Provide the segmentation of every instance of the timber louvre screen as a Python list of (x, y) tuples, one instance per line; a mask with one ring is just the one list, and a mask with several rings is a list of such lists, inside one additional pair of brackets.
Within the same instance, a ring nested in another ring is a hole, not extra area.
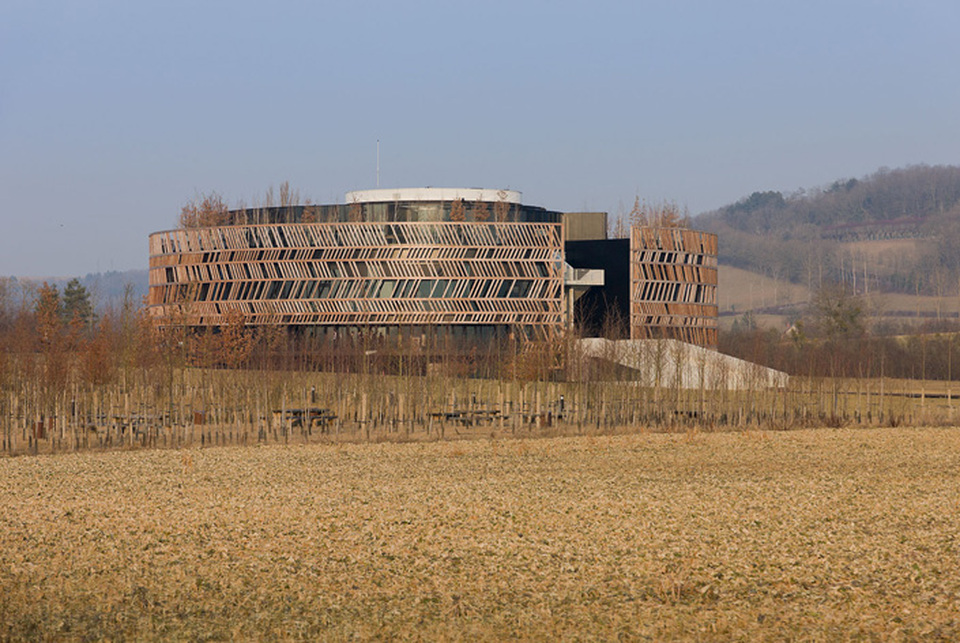
[(526, 326), (537, 334), (551, 333), (563, 326), (562, 224), (522, 222), (359, 222), (246, 225), (183, 229), (154, 233), (150, 238), (150, 311), (157, 319), (176, 318), (191, 326), (221, 326), (232, 311), (242, 313), (247, 323), (317, 326), (474, 325)]
[(675, 339), (702, 346), (716, 348), (718, 339), (717, 268), (717, 238), (715, 234), (682, 228), (659, 228), (635, 226), (631, 230), (630, 255), (630, 315), (631, 339)]

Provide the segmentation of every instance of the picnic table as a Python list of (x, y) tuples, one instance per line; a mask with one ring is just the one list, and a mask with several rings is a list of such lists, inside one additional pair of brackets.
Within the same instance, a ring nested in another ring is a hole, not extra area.
[(308, 426), (311, 428), (318, 428), (325, 429), (329, 423), (336, 419), (337, 415), (333, 414), (329, 409), (314, 407), (309, 407), (305, 408), (288, 408), (283, 410), (279, 409), (273, 411), (274, 420), (281, 423), (289, 422), (291, 427), (299, 427)]
[[(491, 423), (496, 420), (501, 418), (500, 410), (495, 409), (456, 409), (454, 410), (433, 412), (429, 414), (435, 418), (460, 424), (464, 426), (471, 426)], [(502, 416), (505, 420), (507, 416)]]

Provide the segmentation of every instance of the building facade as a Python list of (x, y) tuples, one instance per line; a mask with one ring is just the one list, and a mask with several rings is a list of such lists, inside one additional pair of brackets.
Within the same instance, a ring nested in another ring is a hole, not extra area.
[(603, 271), (603, 285), (585, 292), (576, 303), (575, 315), (586, 336), (602, 336), (635, 339), (673, 339), (710, 348), (716, 348), (718, 329), (717, 274), (717, 235), (685, 228), (632, 226), (627, 239), (588, 239), (566, 242), (565, 261), (578, 268)]
[(271, 206), (216, 213), (199, 224), (151, 234), (149, 311), (160, 324), (181, 324), (192, 327), (218, 327), (238, 318), (251, 325), (275, 325), (330, 338), (358, 332), (418, 336), (428, 332), (479, 338), (498, 336), (550, 338), (573, 326), (583, 314), (574, 301), (587, 293), (595, 315), (620, 314), (629, 321), (631, 338), (669, 337), (706, 346), (716, 346), (716, 236), (689, 230), (634, 228), (626, 254), (625, 240), (606, 240), (606, 213), (563, 213), (522, 204), (519, 192), (504, 190), (423, 188), (349, 192), (345, 204)]
[(250, 325), (284, 325), (326, 335), (363, 330), (422, 332), (426, 328), (481, 335), (519, 333), (544, 338), (564, 326), (562, 214), (520, 204), (519, 193), (509, 191), (430, 189), (378, 190), (348, 193), (346, 205), (261, 208), (226, 213), (224, 225), (168, 230), (150, 236), (150, 311), (159, 320), (180, 320), (188, 326), (219, 326), (238, 313)]
[(630, 339), (674, 339), (701, 346), (716, 347), (718, 339), (717, 262), (718, 247), (716, 234), (683, 228), (660, 228), (635, 226), (631, 229), (630, 250)]

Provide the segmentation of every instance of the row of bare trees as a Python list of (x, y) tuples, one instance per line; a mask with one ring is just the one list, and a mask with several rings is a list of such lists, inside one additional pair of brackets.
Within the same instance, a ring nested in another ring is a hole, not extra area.
[(621, 212), (616, 216), (614, 225), (610, 232), (612, 238), (629, 238), (631, 227), (635, 226), (661, 228), (688, 228), (692, 225), (689, 210), (673, 201), (666, 200), (658, 201), (641, 200), (639, 196), (636, 196), (631, 210), (625, 213)]
[[(0, 287), (0, 452), (10, 454), (96, 448), (325, 440), (454, 438), (476, 435), (633, 430), (648, 428), (737, 426), (780, 427), (854, 421), (871, 423), (911, 420), (913, 393), (883, 381), (894, 374), (926, 380), (944, 374), (951, 378), (960, 349), (949, 335), (879, 345), (863, 335), (838, 333), (830, 342), (779, 337), (752, 328), (721, 336), (723, 349), (752, 361), (778, 367), (795, 375), (789, 386), (772, 385), (761, 374), (727, 372), (664, 344), (626, 358), (586, 351), (574, 332), (545, 341), (530, 341), (521, 334), (473, 338), (429, 328), (417, 336), (356, 330), (335, 336), (252, 326), (238, 313), (217, 328), (191, 329), (173, 319), (160, 331), (143, 306), (127, 298), (120, 306), (93, 314), (88, 295), (72, 286), (61, 293), (46, 283), (16, 298)], [(615, 339), (622, 330), (609, 327), (606, 333)], [(908, 373), (899, 364), (914, 364)]]
[(795, 326), (786, 333), (776, 329), (758, 328), (747, 319), (732, 330), (720, 334), (720, 351), (801, 376), (817, 377), (878, 378), (884, 377), (917, 380), (954, 381), (960, 374), (960, 331), (954, 325), (941, 324), (939, 330), (933, 325), (915, 330), (908, 335), (876, 335), (865, 333), (844, 337), (808, 336), (803, 329)]

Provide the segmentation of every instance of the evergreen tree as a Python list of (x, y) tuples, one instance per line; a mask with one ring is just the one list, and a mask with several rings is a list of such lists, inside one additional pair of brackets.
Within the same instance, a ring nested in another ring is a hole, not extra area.
[(62, 300), (62, 313), (64, 321), (69, 324), (83, 328), (90, 328), (94, 319), (94, 314), (90, 294), (77, 278), (72, 278), (64, 288)]

